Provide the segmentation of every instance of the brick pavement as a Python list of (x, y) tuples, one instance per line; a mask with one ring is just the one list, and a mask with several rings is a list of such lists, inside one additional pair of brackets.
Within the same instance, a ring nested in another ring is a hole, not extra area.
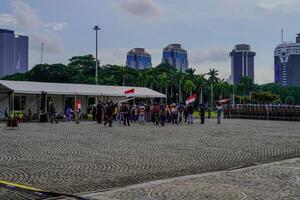
[[(156, 180), (220, 170), (237, 168), (300, 156), (300, 122), (241, 120), (224, 120), (222, 125), (215, 125), (217, 121), (213, 120), (204, 125), (196, 124), (192, 126), (186, 125), (159, 127), (149, 124), (144, 126), (136, 125), (129, 127), (118, 126), (111, 128), (101, 126), (92, 122), (87, 122), (77, 125), (73, 123), (47, 124), (21, 124), (20, 130), (4, 130), (4, 124), (0, 124), (0, 179), (23, 184), (46, 190), (58, 192), (77, 193), (93, 191), (98, 191), (104, 189), (124, 186)], [(29, 195), (11, 192), (0, 188), (0, 199), (30, 198)]]
[(187, 176), (151, 182), (99, 193), (94, 193), (82, 196), (97, 200), (126, 200), (130, 199), (139, 200), (169, 200), (173, 199), (188, 200), (206, 199), (223, 200), (259, 200), (300, 200), (300, 158), (298, 158), (267, 164), (228, 171), (221, 171), (197, 175)]

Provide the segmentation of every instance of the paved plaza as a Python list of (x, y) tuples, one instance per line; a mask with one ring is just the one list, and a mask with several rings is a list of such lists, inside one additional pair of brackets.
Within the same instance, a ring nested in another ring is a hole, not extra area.
[(189, 176), (174, 178), (166, 180), (155, 181), (110, 191), (83, 195), (86, 197), (97, 200), (126, 200), (130, 199), (141, 200), (168, 200), (172, 199), (189, 200), (210, 199), (217, 200), (300, 200), (300, 158), (293, 159), (287, 160), (274, 163), (266, 164), (245, 168), (228, 171), (220, 171)]
[[(164, 127), (149, 124), (142, 126), (135, 124), (129, 127), (125, 127), (117, 125), (113, 128), (105, 127), (92, 122), (85, 122), (78, 125), (73, 123), (46, 124), (34, 123), (25, 123), (21, 125), (19, 130), (6, 130), (4, 124), (0, 124), (0, 180), (4, 180), (50, 191), (66, 193), (78, 193), (98, 191), (175, 177), (209, 172), (221, 170), (228, 170), (277, 161), (300, 156), (300, 122), (275, 121), (236, 120), (224, 120), (221, 125), (217, 125), (215, 120), (208, 121), (204, 126), (198, 122), (191, 126), (183, 124), (178, 126), (169, 124)], [(33, 198), (29, 195), (10, 191), (6, 189), (0, 188), (0, 199)], [(211, 184), (216, 184), (208, 179), (201, 185), (205, 188), (209, 188)], [(256, 188), (254, 179), (249, 178), (248, 184)], [(233, 191), (240, 195), (239, 191), (231, 188), (227, 191)], [(221, 182), (219, 190), (227, 184)], [(162, 190), (156, 194), (165, 192)], [(167, 195), (165, 199), (171, 199)], [(265, 187), (270, 184), (266, 182)], [(184, 193), (185, 189), (181, 189)]]

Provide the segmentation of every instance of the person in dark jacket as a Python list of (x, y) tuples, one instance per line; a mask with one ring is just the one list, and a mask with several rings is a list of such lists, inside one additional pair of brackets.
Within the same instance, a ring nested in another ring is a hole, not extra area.
[(205, 120), (205, 105), (204, 104), (200, 104), (199, 112), (200, 116), (201, 124), (204, 124)]
[(125, 103), (122, 107), (122, 111), (124, 115), (124, 124), (126, 127), (126, 123), (129, 127), (130, 125), (130, 109), (128, 103)]
[(109, 125), (109, 127), (112, 127), (113, 115), (113, 104), (111, 101), (110, 104), (109, 102), (105, 108), (105, 116), (106, 120), (105, 120), (104, 124), (106, 127), (107, 122)]
[(188, 124), (193, 124), (193, 112), (194, 112), (192, 104), (191, 103), (187, 106), (188, 118), (187, 122), (188, 120)]
[(102, 118), (103, 110), (103, 106), (101, 102), (102, 101), (98, 101), (97, 108), (96, 106), (97, 115), (96, 113), (97, 123), (102, 123)]
[(50, 121), (52, 124), (54, 119), (55, 123), (59, 123), (58, 122), (56, 115), (56, 110), (55, 106), (54, 101), (51, 100), (49, 103), (50, 115)]
[(96, 121), (97, 108), (95, 103), (92, 107), (92, 113), (93, 121)]

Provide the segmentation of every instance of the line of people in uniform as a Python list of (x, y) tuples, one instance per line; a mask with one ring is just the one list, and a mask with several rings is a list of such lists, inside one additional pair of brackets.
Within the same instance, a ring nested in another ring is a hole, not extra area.
[(300, 121), (300, 106), (290, 105), (272, 105), (264, 104), (266, 105), (260, 104), (237, 104), (235, 105), (225, 105), (224, 108), (224, 117), (227, 118), (238, 118), (259, 119), (263, 119), (268, 120), (266, 119), (275, 120), (289, 120)]

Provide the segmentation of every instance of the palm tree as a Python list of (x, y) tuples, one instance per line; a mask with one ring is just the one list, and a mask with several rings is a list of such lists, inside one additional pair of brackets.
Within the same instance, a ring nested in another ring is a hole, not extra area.
[(199, 103), (203, 103), (203, 91), (205, 87), (206, 83), (205, 74), (199, 74), (201, 75), (197, 75), (195, 79), (195, 80), (197, 87), (197, 91), (199, 94)]
[(120, 68), (120, 72), (122, 76), (122, 85), (125, 86), (125, 83), (128, 76), (128, 68), (125, 66), (124, 66)]
[(160, 86), (161, 91), (162, 91), (162, 87), (165, 87), (166, 103), (167, 101), (168, 89), (168, 85), (169, 81), (168, 76), (166, 73), (162, 73), (162, 74), (158, 76), (158, 78)]
[(189, 94), (191, 96), (195, 86), (194, 87), (194, 83), (190, 80), (186, 80), (184, 86), (184, 88), (187, 94)]
[(220, 75), (218, 74), (218, 70), (216, 70), (213, 68), (214, 69), (209, 69), (209, 72), (206, 74), (209, 76), (208, 80), (211, 86), (211, 97), (210, 95), (211, 99), (210, 97), (211, 102), (210, 105), (212, 111), (213, 109), (214, 100), (213, 93), (213, 88), (214, 84), (218, 82), (219, 80), (220, 79), (216, 76)]
[(146, 78), (145, 73), (141, 72), (138, 73), (137, 81), (137, 85), (143, 87), (145, 86)]
[(184, 72), (183, 74), (182, 69), (181, 67), (178, 73), (179, 84), (178, 88), (179, 94), (178, 92), (179, 96), (179, 102), (182, 102), (183, 101), (182, 96), (182, 83), (184, 76)]

